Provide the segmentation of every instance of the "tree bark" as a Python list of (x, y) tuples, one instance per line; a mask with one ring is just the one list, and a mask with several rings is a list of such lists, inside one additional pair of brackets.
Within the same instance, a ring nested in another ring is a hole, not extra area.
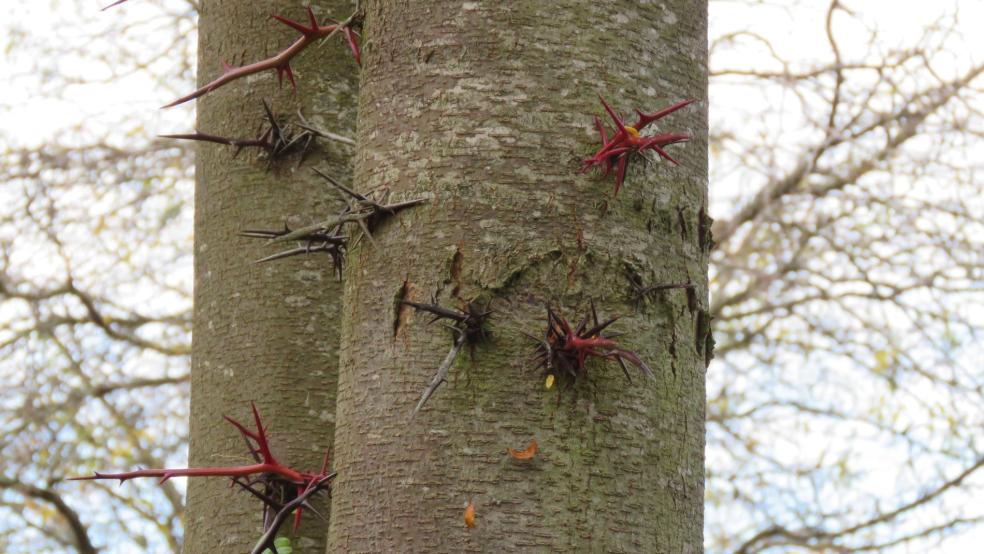
[[(376, 246), (365, 241), (350, 253), (346, 274), (335, 447), (338, 477), (333, 494), (329, 552), (587, 551), (684, 553), (702, 551), (704, 375), (709, 340), (707, 311), (707, 235), (706, 2), (674, 0), (648, 5), (625, 1), (469, 2), (442, 0), (409, 3), (378, 0), (366, 3), (366, 48), (360, 93), (355, 182), (360, 191), (386, 184), (395, 200), (427, 195), (432, 201), (382, 222), (374, 232)], [(544, 304), (549, 302), (576, 323), (594, 301), (602, 317), (618, 313), (621, 344), (638, 352), (656, 372), (655, 382), (635, 373), (629, 385), (616, 363), (589, 362), (588, 377), (569, 389), (547, 391), (530, 358), (534, 344), (521, 333), (542, 336), (546, 326)], [(637, 158), (618, 197), (612, 198), (613, 178), (578, 174), (579, 162), (600, 146), (591, 115), (603, 115), (596, 94), (602, 94), (625, 115), (635, 106), (650, 112), (688, 96), (702, 101), (659, 122), (662, 131), (690, 133), (694, 141), (670, 148), (680, 167), (662, 163), (644, 169)], [(428, 302), (432, 297), (447, 308), (493, 298), (493, 339), (458, 360), (448, 380), (413, 421), (407, 421), (421, 393), (452, 344), (451, 332), (398, 304), (399, 298)], [(650, 284), (693, 282), (693, 303), (681, 288), (657, 292), (637, 306), (624, 275), (629, 266)], [(523, 448), (535, 437), (540, 451), (531, 461), (517, 461), (506, 454), (506, 448)], [(468, 501), (476, 508), (476, 528), (467, 528), (461, 517)]]
[[(253, 261), (274, 251), (257, 240), (237, 236), (248, 228), (276, 229), (307, 224), (339, 209), (337, 195), (309, 169), (313, 165), (344, 178), (349, 174), (350, 147), (321, 141), (301, 162), (297, 153), (268, 164), (264, 155), (247, 149), (234, 158), (234, 147), (204, 143), (198, 150), (195, 231), (195, 298), (189, 464), (196, 466), (233, 465), (251, 461), (239, 435), (221, 416), (228, 415), (251, 427), (250, 402), (256, 402), (268, 430), (275, 453), (282, 462), (301, 470), (317, 471), (332, 440), (341, 288), (328, 257), (318, 254), (256, 265)], [(312, 124), (353, 137), (358, 71), (340, 35), (322, 48), (310, 47), (291, 63), (298, 83), (295, 93), (286, 78), (281, 88), (273, 71), (243, 79), (213, 91), (199, 100), (198, 130), (233, 138), (254, 138), (263, 116), (262, 99), (271, 99), (274, 110), (295, 121), (298, 108)], [(270, 17), (273, 13), (306, 23), (307, 15), (297, 2), (282, 0), (255, 2), (212, 0), (201, 3), (199, 35), (199, 85), (210, 81), (222, 73), (221, 59), (237, 66), (266, 58), (286, 48), (299, 35)], [(257, 499), (231, 488), (225, 479), (192, 479), (188, 488), (185, 553), (248, 552), (262, 533), (262, 516)], [(328, 524), (310, 513), (293, 541), (296, 553), (323, 551)], [(319, 1), (312, 6), (319, 18), (346, 18), (354, 7), (351, 1)], [(327, 516), (329, 503), (324, 498), (316, 503), (319, 512)]]

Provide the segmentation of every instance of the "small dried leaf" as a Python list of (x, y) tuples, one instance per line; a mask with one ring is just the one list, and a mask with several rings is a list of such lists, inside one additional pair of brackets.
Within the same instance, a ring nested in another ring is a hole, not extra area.
[(555, 376), (553, 374), (550, 374), (546, 376), (545, 387), (547, 390), (551, 389), (553, 385), (555, 380)]
[(509, 455), (518, 460), (528, 460), (533, 458), (536, 454), (538, 449), (537, 444), (534, 438), (526, 449), (520, 451), (510, 448), (506, 448)]
[(473, 503), (470, 500), (464, 511), (464, 519), (465, 523), (468, 528), (475, 528), (475, 508)]

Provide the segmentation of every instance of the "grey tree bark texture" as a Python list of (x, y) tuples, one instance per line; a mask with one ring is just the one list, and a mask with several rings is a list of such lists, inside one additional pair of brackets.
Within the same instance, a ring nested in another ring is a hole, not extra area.
[[(318, 471), (325, 451), (332, 446), (341, 287), (326, 256), (320, 254), (260, 264), (253, 261), (275, 251), (259, 241), (238, 236), (245, 228), (279, 229), (311, 223), (341, 208), (336, 194), (310, 170), (314, 166), (347, 180), (352, 148), (323, 141), (301, 161), (298, 153), (276, 161), (268, 168), (265, 156), (246, 149), (235, 158), (233, 147), (204, 143), (198, 149), (195, 218), (195, 299), (192, 377), (190, 464), (194, 466), (234, 465), (252, 462), (239, 435), (221, 416), (228, 415), (252, 427), (250, 403), (255, 401), (267, 427), (274, 452), (282, 462), (301, 470)], [(209, 93), (198, 102), (198, 129), (207, 133), (240, 138), (255, 137), (263, 116), (262, 98), (270, 100), (275, 111), (295, 122), (298, 108), (310, 122), (334, 132), (354, 136), (358, 70), (340, 36), (323, 47), (312, 46), (291, 63), (298, 81), (295, 93), (286, 79), (280, 88), (273, 70), (243, 79)], [(257, 61), (285, 49), (299, 34), (269, 17), (274, 13), (305, 23), (308, 17), (300, 3), (286, 0), (206, 0), (201, 3), (199, 35), (199, 86), (221, 74), (223, 59), (236, 66)], [(189, 480), (185, 553), (248, 552), (262, 533), (260, 502), (218, 478)], [(328, 523), (309, 513), (293, 542), (297, 552), (322, 552)], [(313, 1), (318, 18), (346, 18), (355, 6), (352, 1)], [(315, 503), (319, 512), (328, 516), (327, 498)]]
[[(360, 190), (387, 185), (395, 201), (428, 195), (431, 203), (403, 212), (378, 226), (374, 246), (365, 241), (350, 253), (346, 270), (335, 448), (339, 477), (333, 491), (329, 552), (652, 552), (676, 554), (702, 551), (704, 376), (709, 346), (707, 308), (707, 247), (706, 1), (577, 0), (505, 2), (368, 0), (363, 65), (354, 181)], [(588, 376), (569, 389), (545, 391), (543, 375), (529, 360), (534, 344), (522, 334), (543, 335), (547, 301), (576, 323), (594, 301), (601, 316), (623, 314), (614, 329), (626, 333), (619, 341), (649, 362), (656, 374), (655, 382), (636, 373), (629, 384), (616, 363), (590, 362)], [(633, 120), (632, 107), (652, 111), (688, 96), (702, 101), (659, 122), (660, 130), (692, 134), (692, 142), (670, 147), (681, 166), (660, 163), (646, 169), (635, 159), (619, 197), (612, 198), (613, 178), (578, 174), (579, 162), (600, 147), (591, 115), (602, 114), (598, 93)], [(407, 421), (426, 384), (452, 345), (451, 332), (397, 302), (402, 298), (457, 307), (470, 300), (493, 300), (492, 340), (460, 358), (446, 383), (413, 421)], [(693, 282), (697, 291), (691, 306), (683, 289), (660, 291), (637, 305), (624, 275), (629, 267), (648, 283)], [(509, 457), (506, 448), (525, 448), (535, 438), (540, 452), (529, 462)], [(469, 529), (461, 519), (467, 502), (475, 506), (476, 527)]]

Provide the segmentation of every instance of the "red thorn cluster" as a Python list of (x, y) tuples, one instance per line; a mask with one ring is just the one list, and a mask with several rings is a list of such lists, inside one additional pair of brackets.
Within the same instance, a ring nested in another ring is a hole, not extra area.
[[(227, 477), (263, 502), (265, 527), (269, 530), (272, 522), (279, 526), (290, 512), (294, 512), (294, 530), (299, 526), (304, 506), (311, 508), (306, 499), (316, 492), (329, 489), (336, 473), (328, 471), (329, 457), (327, 452), (319, 473), (300, 472), (279, 462), (271, 451), (266, 433), (256, 406), (251, 404), (256, 430), (250, 430), (237, 421), (226, 416), (226, 420), (236, 428), (244, 439), (255, 463), (235, 466), (165, 469), (145, 469), (116, 473), (95, 473), (91, 476), (73, 478), (69, 480), (118, 480), (122, 483), (133, 478), (158, 477), (162, 483), (174, 477)], [(269, 541), (273, 540), (274, 532), (269, 534)], [(271, 509), (275, 515), (271, 518)]]
[(572, 327), (566, 319), (547, 305), (547, 330), (543, 339), (535, 338), (539, 343), (533, 359), (539, 362), (537, 367), (543, 368), (548, 375), (559, 374), (570, 378), (569, 384), (573, 384), (579, 377), (586, 374), (586, 360), (591, 357), (617, 361), (623, 370), (627, 378), (631, 381), (625, 360), (639, 368), (647, 377), (655, 378), (651, 369), (639, 357), (635, 352), (618, 347), (614, 334), (603, 334), (604, 330), (619, 319), (619, 315), (599, 323), (596, 311), (592, 305), (590, 317), (594, 325), (588, 329), (589, 315), (584, 316), (576, 327)]
[(617, 195), (624, 180), (630, 155), (634, 153), (645, 156), (646, 150), (652, 150), (675, 165), (679, 164), (662, 148), (671, 144), (688, 141), (691, 137), (685, 134), (665, 133), (646, 136), (640, 134), (644, 128), (659, 119), (696, 101), (695, 99), (684, 100), (658, 111), (647, 114), (636, 108), (638, 119), (631, 127), (611, 108), (604, 98), (599, 95), (602, 104), (614, 123), (615, 133), (609, 138), (601, 119), (595, 115), (594, 121), (602, 142), (602, 147), (592, 156), (583, 160), (581, 172), (585, 173), (595, 166), (603, 166), (604, 176), (609, 174), (614, 167), (616, 171), (614, 195)]
[(293, 21), (278, 15), (271, 15), (275, 19), (300, 32), (301, 36), (285, 50), (272, 57), (240, 67), (233, 67), (223, 60), (223, 74), (214, 80), (191, 93), (163, 106), (165, 108), (172, 107), (200, 97), (232, 81), (257, 73), (271, 69), (275, 70), (281, 85), (284, 77), (296, 88), (296, 83), (290, 63), (294, 57), (313, 43), (338, 32), (345, 36), (357, 64), (361, 65), (361, 54), (358, 42), (358, 33), (352, 28), (352, 24), (348, 21), (341, 23), (333, 20), (327, 25), (319, 25), (312, 9), (308, 6), (307, 10), (309, 21), (307, 25)]

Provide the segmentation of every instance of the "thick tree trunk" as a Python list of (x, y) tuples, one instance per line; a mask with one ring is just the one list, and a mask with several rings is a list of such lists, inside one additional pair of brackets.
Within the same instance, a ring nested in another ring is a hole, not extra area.
[[(198, 154), (195, 232), (195, 288), (190, 463), (197, 466), (240, 464), (250, 460), (240, 436), (221, 416), (228, 415), (252, 426), (249, 403), (255, 401), (268, 427), (274, 452), (283, 462), (303, 470), (317, 470), (332, 441), (337, 364), (338, 316), (341, 289), (328, 258), (321, 254), (256, 265), (253, 260), (276, 251), (237, 234), (248, 228), (274, 229), (308, 223), (338, 210), (336, 195), (309, 168), (315, 165), (336, 175), (347, 176), (350, 147), (323, 143), (309, 152), (300, 168), (297, 153), (275, 162), (268, 170), (266, 157), (248, 149), (234, 159), (232, 147), (203, 143)], [(274, 71), (243, 79), (212, 92), (199, 101), (199, 130), (229, 137), (254, 137), (263, 117), (262, 98), (270, 99), (276, 112), (295, 119), (298, 108), (311, 123), (353, 136), (358, 72), (340, 37), (323, 48), (311, 47), (291, 64), (297, 76), (297, 92), (291, 90), (287, 79), (279, 89)], [(296, 32), (270, 18), (275, 13), (306, 23), (308, 17), (298, 2), (283, 0), (257, 2), (210, 0), (203, 2), (200, 16), (199, 85), (221, 74), (223, 58), (233, 65), (253, 62), (279, 52), (297, 38)], [(262, 533), (261, 504), (245, 493), (236, 491), (223, 479), (197, 479), (189, 482), (185, 553), (247, 553)], [(302, 553), (322, 551), (328, 524), (309, 513), (294, 543)], [(313, 6), (318, 17), (346, 18), (354, 6), (351, 1), (318, 1)], [(321, 514), (328, 515), (327, 499), (316, 503)]]
[[(375, 231), (376, 246), (364, 242), (350, 254), (346, 276), (335, 450), (339, 477), (334, 490), (329, 552), (589, 551), (682, 553), (702, 551), (704, 380), (707, 332), (706, 142), (706, 2), (674, 0), (651, 4), (625, 1), (483, 2), (365, 1), (367, 49), (361, 87), (355, 181), (361, 191), (386, 184), (396, 200), (430, 194), (431, 203), (396, 215)], [(601, 315), (624, 314), (614, 329), (627, 332), (620, 340), (654, 367), (655, 382), (635, 373), (629, 385), (616, 363), (590, 362), (587, 379), (556, 396), (530, 361), (533, 343), (521, 334), (543, 335), (547, 301), (576, 322), (593, 300)], [(591, 115), (600, 114), (599, 92), (627, 116), (631, 107), (655, 110), (687, 96), (703, 101), (658, 123), (662, 130), (690, 133), (694, 141), (670, 148), (680, 167), (662, 163), (644, 170), (637, 159), (618, 198), (612, 198), (613, 178), (578, 174), (579, 162), (599, 147)], [(450, 332), (396, 303), (401, 297), (458, 308), (468, 300), (494, 298), (493, 339), (457, 362), (449, 380), (413, 421), (407, 421), (421, 393), (452, 344)], [(683, 289), (656, 292), (639, 307), (631, 300), (625, 267), (631, 267), (649, 283), (692, 281), (697, 290), (691, 306)], [(517, 461), (506, 455), (506, 447), (523, 448), (535, 437), (541, 450), (532, 461)], [(469, 500), (476, 508), (476, 528), (465, 527), (462, 510)]]

